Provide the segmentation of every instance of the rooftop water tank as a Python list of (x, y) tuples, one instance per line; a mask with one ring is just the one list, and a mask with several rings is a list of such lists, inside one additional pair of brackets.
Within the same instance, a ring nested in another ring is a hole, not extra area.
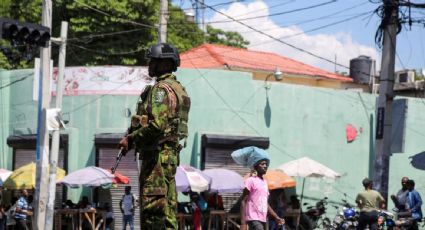
[(350, 76), (354, 81), (356, 83), (365, 84), (369, 84), (371, 81), (371, 75), (373, 70), (373, 66), (374, 60), (367, 56), (362, 55), (358, 57), (350, 60)]

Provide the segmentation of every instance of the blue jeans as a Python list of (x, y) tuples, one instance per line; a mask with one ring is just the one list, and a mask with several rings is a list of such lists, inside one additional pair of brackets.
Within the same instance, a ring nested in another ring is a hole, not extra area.
[(123, 215), (123, 230), (126, 230), (127, 223), (129, 224), (130, 228), (130, 230), (134, 230), (134, 219), (133, 215)]

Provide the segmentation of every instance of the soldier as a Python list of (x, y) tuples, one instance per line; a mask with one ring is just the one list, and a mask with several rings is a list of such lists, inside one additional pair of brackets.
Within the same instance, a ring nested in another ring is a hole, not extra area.
[(179, 52), (172, 46), (164, 42), (150, 47), (146, 54), (149, 59), (149, 76), (157, 78), (154, 86), (148, 87), (142, 92), (140, 103), (138, 103), (137, 113), (141, 125), (120, 141), (120, 146), (127, 150), (132, 147), (133, 143), (137, 151), (139, 151), (142, 162), (140, 173), (140, 199), (141, 229), (177, 229), (176, 213), (177, 209), (177, 196), (175, 180), (176, 169), (179, 163), (179, 153), (182, 148), (178, 141), (186, 138), (188, 134), (187, 124), (190, 105), (190, 99), (185, 89), (172, 73), (180, 64)]

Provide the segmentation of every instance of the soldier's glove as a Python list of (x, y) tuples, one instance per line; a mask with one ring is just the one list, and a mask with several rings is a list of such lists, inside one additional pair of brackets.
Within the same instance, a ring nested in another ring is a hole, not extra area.
[(126, 137), (122, 138), (120, 142), (119, 143), (119, 148), (123, 148), (123, 153), (126, 153), (128, 151), (129, 147), (129, 139), (126, 135)]

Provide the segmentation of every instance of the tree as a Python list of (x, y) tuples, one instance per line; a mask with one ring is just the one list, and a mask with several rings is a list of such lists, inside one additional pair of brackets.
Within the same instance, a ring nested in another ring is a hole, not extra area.
[[(157, 30), (159, 18), (159, 0), (145, 0), (141, 1), (127, 0), (116, 1), (110, 0), (54, 0), (53, 7), (52, 37), (59, 37), (61, 21), (69, 21), (66, 66), (109, 65), (146, 65), (145, 52), (150, 45), (156, 43), (158, 35)], [(204, 42), (216, 43), (239, 47), (244, 47), (249, 43), (239, 34), (235, 32), (226, 32), (210, 27), (207, 37), (203, 31), (199, 29), (196, 23), (187, 20), (183, 11), (179, 8), (170, 4), (169, 9), (168, 31), (167, 41), (173, 44), (181, 52), (200, 45)], [(2, 0), (4, 4), (0, 10), (0, 17), (10, 18), (33, 23), (41, 23), (42, 0)], [(33, 57), (38, 54), (39, 49), (30, 49), (26, 47), (15, 47), (2, 40), (0, 44), (0, 68), (27, 68), (32, 65)], [(58, 47), (52, 43), (52, 59), (57, 60)]]
[(238, 32), (228, 31), (224, 31), (220, 29), (213, 28), (212, 26), (208, 25), (207, 26), (207, 32), (206, 39), (207, 43), (218, 44), (219, 44), (236, 47), (241, 48), (246, 48), (248, 44), (249, 46), (249, 41), (245, 40)]

